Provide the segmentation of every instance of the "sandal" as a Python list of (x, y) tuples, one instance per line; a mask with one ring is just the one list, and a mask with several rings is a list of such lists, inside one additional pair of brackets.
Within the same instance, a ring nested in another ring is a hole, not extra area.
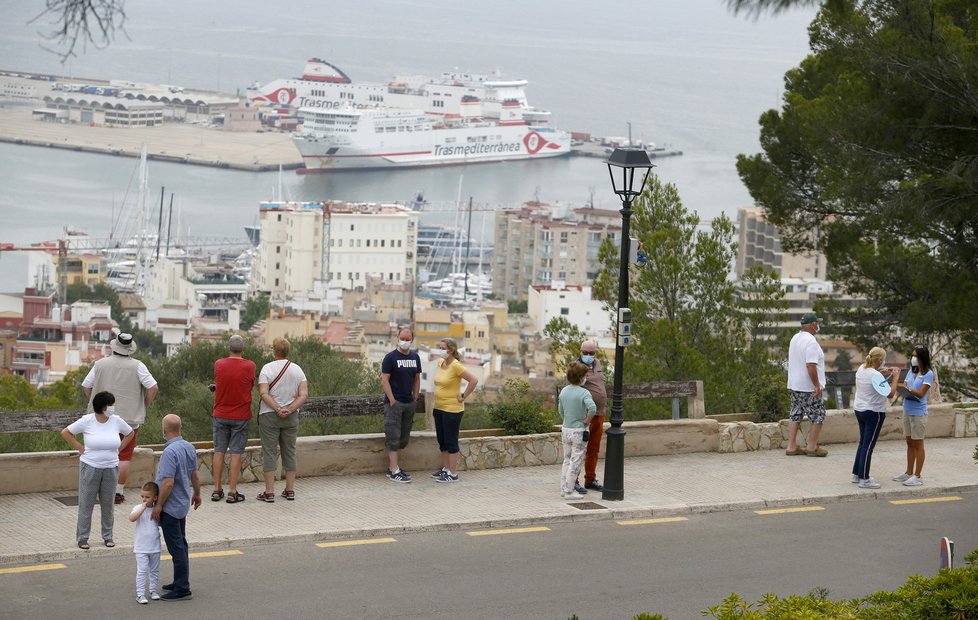
[(287, 500), (292, 501), (295, 499), (295, 494), (294, 490), (284, 490), (281, 495), (281, 496)]
[(258, 500), (263, 502), (272, 503), (275, 501), (275, 497), (274, 492), (268, 493), (270, 492), (261, 492), (257, 497)]
[(225, 494), (222, 488), (221, 490), (216, 490), (212, 492), (211, 499), (213, 501), (219, 501), (225, 497)]
[(108, 539), (104, 541), (105, 546), (110, 548), (115, 547), (115, 543), (112, 539)]
[(86, 541), (79, 541), (78, 543), (78, 547), (83, 550), (89, 550), (90, 548), (90, 544)]
[(246, 500), (244, 495), (238, 492), (229, 492), (227, 498), (225, 502), (231, 504), (241, 502)]

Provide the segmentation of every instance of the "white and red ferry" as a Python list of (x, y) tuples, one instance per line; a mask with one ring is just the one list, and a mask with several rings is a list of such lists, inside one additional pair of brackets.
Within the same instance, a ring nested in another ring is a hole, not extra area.
[(251, 102), (290, 107), (294, 109), (309, 108), (333, 109), (382, 107), (425, 111), (436, 115), (457, 116), (462, 114), (466, 97), (474, 97), (480, 101), (483, 114), (489, 117), (499, 117), (503, 102), (517, 101), (523, 110), (525, 119), (532, 124), (549, 122), (550, 112), (529, 107), (524, 89), (528, 82), (524, 80), (503, 80), (497, 75), (492, 76), (466, 73), (444, 73), (438, 78), (419, 76), (398, 76), (389, 82), (354, 82), (342, 70), (323, 60), (314, 58), (307, 62), (302, 77), (279, 79), (264, 85), (255, 84), (246, 91)]
[(303, 158), (306, 170), (365, 169), (465, 164), (543, 158), (564, 155), (570, 152), (570, 136), (565, 132), (515, 119), (519, 114), (518, 105), (504, 103), (504, 120), (492, 120), (477, 116), (452, 118), (436, 117), (421, 111), (380, 108), (329, 110), (302, 108), (300, 114), (304, 121), (301, 129), (292, 136)]

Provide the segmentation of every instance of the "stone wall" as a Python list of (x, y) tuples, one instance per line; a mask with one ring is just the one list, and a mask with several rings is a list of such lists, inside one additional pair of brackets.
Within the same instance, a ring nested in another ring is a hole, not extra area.
[[(721, 421), (706, 419), (626, 422), (625, 455), (629, 457), (718, 451), (724, 453), (785, 448), (787, 441), (788, 421), (759, 424), (747, 421)], [(386, 471), (387, 461), (382, 433), (338, 436), (300, 437), (297, 442), (298, 476), (377, 474)], [(519, 436), (486, 435), (486, 430), (463, 434), (460, 440), (460, 465), (463, 470), (560, 464), (562, 460), (560, 433)], [(0, 494), (78, 490), (78, 456), (74, 451), (0, 455)], [(954, 410), (950, 404), (931, 405), (927, 437), (978, 437), (978, 408)], [(426, 472), (441, 466), (440, 456), (434, 432), (413, 432), (411, 443), (401, 454), (400, 464), (408, 471)], [(819, 444), (850, 443), (858, 442), (858, 427), (853, 413), (848, 410), (829, 411)], [(154, 477), (161, 446), (141, 446), (135, 450), (129, 482), (133, 488)], [(242, 456), (242, 483), (262, 480), (262, 448), (253, 440)], [(902, 409), (890, 410), (880, 440), (903, 440)], [(211, 445), (198, 445), (198, 471), (203, 485), (213, 484)], [(808, 421), (801, 424), (799, 443), (807, 441)]]

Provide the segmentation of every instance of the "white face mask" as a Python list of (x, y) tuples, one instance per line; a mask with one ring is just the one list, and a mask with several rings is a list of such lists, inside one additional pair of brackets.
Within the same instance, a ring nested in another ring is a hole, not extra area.
[(110, 416), (115, 414), (115, 407), (113, 406), (108, 406), (105, 411), (105, 415)]
[(398, 348), (402, 350), (406, 351), (410, 350), (410, 347), (412, 343), (412, 341), (408, 340), (399, 340), (398, 343)]
[(820, 325), (816, 323), (815, 333), (819, 333), (820, 331)]
[(912, 367), (918, 367), (919, 369), (919, 364), (918, 359), (915, 355), (911, 358), (911, 362), (910, 362)]

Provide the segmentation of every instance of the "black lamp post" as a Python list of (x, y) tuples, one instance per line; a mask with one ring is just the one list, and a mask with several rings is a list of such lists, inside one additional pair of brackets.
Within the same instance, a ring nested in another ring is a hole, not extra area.
[[(629, 272), (631, 204), (633, 199), (641, 194), (653, 166), (646, 150), (638, 148), (616, 148), (606, 162), (612, 182), (614, 191), (622, 201), (622, 221), (620, 253), (618, 303), (618, 313), (616, 327), (616, 342), (611, 413), (611, 428), (607, 431), (604, 485), (602, 496), (604, 500), (624, 500), (623, 472), (624, 468), (624, 437), (626, 433), (622, 428), (623, 418), (623, 382), (624, 348), (630, 344), (631, 334), (631, 314), (629, 308)], [(635, 188), (636, 170), (640, 173), (640, 184)], [(620, 177), (616, 180), (616, 169), (620, 170)]]

